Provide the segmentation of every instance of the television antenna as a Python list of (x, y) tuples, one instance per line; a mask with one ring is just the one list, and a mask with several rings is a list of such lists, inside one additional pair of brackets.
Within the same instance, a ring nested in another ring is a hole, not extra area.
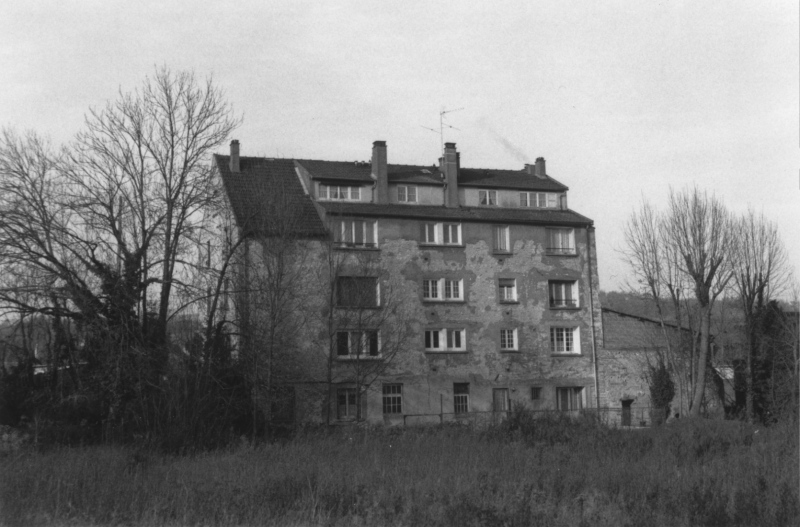
[(452, 129), (457, 131), (461, 131), (461, 130), (449, 124), (444, 122), (445, 115), (451, 113), (465, 109), (463, 107), (454, 109), (446, 110), (444, 108), (439, 112), (440, 120), (440, 125), (438, 130), (422, 125), (420, 125), (424, 128), (440, 135), (440, 146), (443, 156), (444, 154), (444, 145), (443, 130), (446, 128)]

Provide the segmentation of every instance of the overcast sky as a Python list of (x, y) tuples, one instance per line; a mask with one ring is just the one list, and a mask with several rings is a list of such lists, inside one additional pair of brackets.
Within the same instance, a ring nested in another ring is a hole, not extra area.
[(446, 115), (445, 141), (456, 141), (464, 167), (519, 169), (539, 156), (546, 158), (548, 174), (570, 187), (569, 206), (596, 221), (601, 289), (621, 289), (627, 272), (618, 255), (623, 224), (643, 198), (662, 206), (671, 186), (678, 189), (695, 185), (720, 197), (735, 213), (753, 207), (778, 223), (794, 264), (800, 263), (800, 113), (798, 4), (792, 1), (646, 2), (493, 1), (489, 2), (379, 1), (301, 1), (149, 2), (5, 0), (0, 18), (0, 126), (37, 130), (61, 144), (80, 129), (86, 111), (137, 87), (159, 64), (212, 76), (244, 121), (236, 133), (243, 154), (335, 160), (369, 160), (372, 140), (387, 140), (390, 163), (435, 164), (440, 154), (439, 135), (423, 127), (438, 129), (440, 110), (461, 109)]

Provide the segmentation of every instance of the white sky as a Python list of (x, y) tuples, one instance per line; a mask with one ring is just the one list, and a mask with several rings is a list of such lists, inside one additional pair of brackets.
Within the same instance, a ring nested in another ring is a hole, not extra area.
[(242, 154), (341, 160), (369, 160), (372, 140), (387, 140), (390, 163), (434, 164), (440, 153), (439, 136), (422, 127), (438, 128), (439, 110), (465, 108), (448, 115), (448, 122), (459, 129), (446, 131), (444, 140), (456, 142), (465, 167), (521, 169), (525, 161), (545, 156), (549, 174), (570, 187), (569, 206), (596, 221), (601, 288), (619, 289), (627, 272), (618, 255), (623, 225), (642, 197), (662, 205), (670, 187), (696, 186), (717, 193), (732, 211), (743, 212), (750, 205), (778, 223), (794, 264), (800, 263), (800, 113), (798, 4), (790, 1), (644, 2), (497, 1), (485, 2), (383, 1), (302, 1), (150, 2), (5, 0), (0, 18), (0, 126), (35, 130), (64, 143), (80, 128), (86, 111), (139, 86), (156, 65), (193, 70), (202, 77), (211, 74), (245, 122), (235, 135), (241, 142)]

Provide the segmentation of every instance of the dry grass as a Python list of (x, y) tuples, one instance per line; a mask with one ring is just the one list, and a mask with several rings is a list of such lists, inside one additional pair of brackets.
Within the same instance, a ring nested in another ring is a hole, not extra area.
[(460, 427), (394, 430), (346, 429), (331, 433), (303, 433), (289, 442), (239, 448), (191, 457), (172, 457), (112, 447), (22, 453), (0, 459), (0, 509), (5, 525), (438, 525), (449, 526), (492, 525), (600, 526), (681, 525), (796, 525), (799, 518), (796, 427), (777, 427), (757, 432), (737, 423), (686, 420), (651, 431), (622, 431), (600, 428), (590, 423), (566, 423), (558, 420), (478, 431)]

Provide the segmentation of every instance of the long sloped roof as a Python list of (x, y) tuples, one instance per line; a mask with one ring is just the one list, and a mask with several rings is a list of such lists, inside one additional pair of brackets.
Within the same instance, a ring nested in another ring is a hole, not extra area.
[(493, 207), (463, 207), (450, 208), (442, 206), (393, 204), (360, 203), (356, 202), (333, 202), (327, 201), (318, 203), (328, 214), (362, 216), (389, 217), (462, 221), (518, 223), (575, 226), (589, 226), (593, 224), (592, 220), (571, 210), (555, 210)]
[(215, 155), (214, 159), (221, 176), (222, 182), (237, 223), (247, 233), (254, 233), (275, 235), (280, 231), (287, 235), (303, 237), (326, 237), (327, 232), (311, 198), (306, 194), (296, 173), (294, 161), (290, 159), (271, 159), (256, 157), (240, 157), (240, 172), (236, 173), (231, 172), (229, 166), (229, 156)]

